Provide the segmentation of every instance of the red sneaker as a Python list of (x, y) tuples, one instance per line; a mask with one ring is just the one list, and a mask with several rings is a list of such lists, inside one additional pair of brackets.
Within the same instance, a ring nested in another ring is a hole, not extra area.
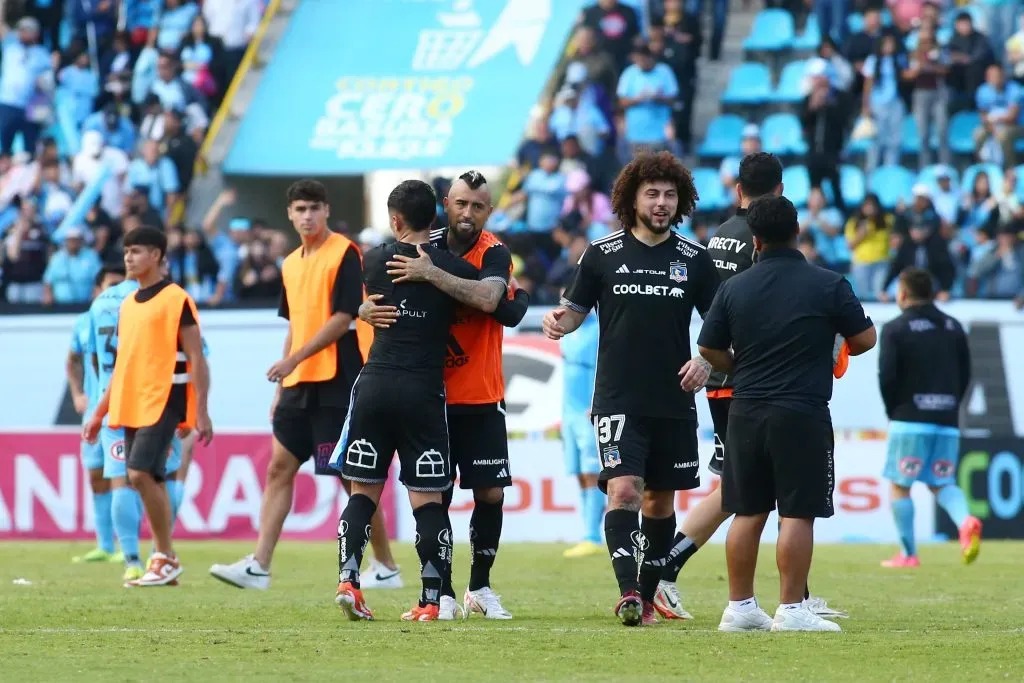
[(616, 605), (614, 611), (624, 626), (641, 626), (643, 619), (644, 604), (637, 591), (630, 591), (622, 596)]
[(881, 562), (881, 566), (887, 568), (916, 568), (920, 567), (920, 562), (918, 556), (909, 556), (899, 553), (892, 558)]
[(351, 621), (365, 620), (370, 621), (374, 619), (373, 613), (366, 605), (361, 591), (353, 586), (350, 582), (344, 582), (339, 584), (335, 600), (336, 604), (342, 609)]
[(982, 524), (980, 520), (972, 516), (968, 516), (959, 530), (959, 539), (962, 550), (962, 556), (964, 564), (969, 564), (975, 561), (980, 551)]
[(657, 617), (655, 605), (651, 602), (643, 601), (642, 618), (642, 626), (651, 626), (656, 625), (660, 622)]

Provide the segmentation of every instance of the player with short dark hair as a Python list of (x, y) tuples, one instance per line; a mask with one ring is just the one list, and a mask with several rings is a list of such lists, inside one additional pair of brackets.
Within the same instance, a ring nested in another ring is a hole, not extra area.
[[(104, 458), (101, 443), (91, 444), (83, 440), (80, 453), (83, 467), (89, 475), (90, 489), (92, 493), (93, 517), (97, 543), (97, 547), (82, 555), (73, 558), (72, 562), (121, 562), (123, 555), (115, 552), (111, 484), (103, 475)], [(101, 394), (91, 332), (91, 318), (88, 309), (77, 317), (65, 369), (72, 400), (76, 411), (83, 416), (83, 423), (87, 421)], [(95, 278), (94, 298), (125, 279), (125, 270), (123, 264), (103, 266)]]
[(880, 347), (879, 378), (881, 393), (890, 422), (887, 460), (883, 475), (891, 484), (891, 507), (903, 551), (881, 565), (892, 568), (915, 568), (920, 565), (914, 535), (914, 504), (909, 491), (915, 481), (920, 481), (929, 487), (940, 507), (944, 509), (958, 528), (963, 562), (968, 563), (975, 561), (980, 549), (982, 523), (970, 513), (965, 495), (955, 482), (960, 446), (959, 413), (971, 382), (971, 358), (966, 335), (960, 323), (934, 306), (935, 292), (932, 275), (924, 269), (907, 268), (899, 275), (896, 301), (902, 314), (882, 327)]
[[(759, 263), (723, 283), (706, 318), (698, 340), (700, 353), (720, 371), (733, 376), (734, 394), (730, 408), (722, 484), (722, 511), (735, 514), (726, 543), (730, 599), (718, 628), (722, 631), (787, 630), (840, 631), (839, 626), (812, 612), (803, 600), (812, 555), (814, 518), (833, 515), (833, 432), (828, 406), (832, 391), (835, 339), (837, 333), (845, 338), (851, 356), (862, 354), (875, 345), (875, 328), (843, 276), (808, 263), (796, 246), (799, 225), (795, 208), (785, 197), (763, 197), (750, 205), (747, 217)], [(776, 503), (781, 521), (776, 554), (781, 577), (781, 603), (773, 621), (758, 605), (754, 593), (754, 572), (761, 532)]]
[(351, 620), (373, 620), (373, 612), (367, 607), (360, 588), (360, 566), (369, 532), (369, 521), (377, 508), (396, 449), (401, 466), (400, 479), (407, 489), (416, 522), (416, 548), (420, 559), (422, 588), (418, 604), (403, 615), (405, 621), (437, 621), (443, 583), (450, 580), (452, 553), (451, 523), (441, 495), (452, 486), (445, 398), (444, 371), (450, 328), (456, 317), (457, 300), (430, 284), (396, 277), (399, 255), (414, 259), (426, 256), (437, 267), (460, 278), (476, 280), (480, 271), (469, 263), (429, 244), (429, 228), (436, 215), (436, 198), (430, 186), (415, 179), (398, 184), (387, 200), (391, 229), (397, 241), (371, 250), (366, 256), (365, 282), (369, 295), (381, 295), (382, 304), (399, 309), (394, 323), (376, 331), (369, 357), (352, 390), (352, 399), (341, 437), (329, 461), (351, 484), (352, 494), (339, 521), (339, 584), (335, 600)]
[(151, 528), (155, 549), (142, 576), (125, 584), (142, 587), (174, 585), (183, 570), (171, 544), (172, 512), (164, 483), (169, 452), (176, 430), (195, 428), (201, 442), (208, 444), (214, 434), (207, 408), (209, 373), (202, 351), (202, 344), (195, 303), (183, 289), (163, 277), (161, 266), (167, 247), (166, 236), (161, 230), (142, 226), (124, 237), (125, 263), (127, 274), (138, 282), (139, 289), (121, 303), (117, 326), (118, 347), (111, 380), (93, 415), (83, 429), (83, 437), (90, 442), (96, 442), (104, 418), (109, 411), (109, 426), (114, 429), (125, 427), (123, 451), (128, 480), (141, 497)]
[[(273, 447), (261, 509), (259, 531), (255, 552), (230, 565), (213, 565), (209, 572), (221, 581), (238, 587), (269, 589), (273, 553), (292, 505), (295, 479), (300, 467), (312, 457), (316, 475), (339, 476), (327, 463), (342, 430), (354, 383), (361, 370), (373, 336), (373, 329), (356, 318), (364, 298), (362, 258), (357, 244), (327, 228), (330, 212), (325, 185), (315, 180), (306, 179), (297, 181), (287, 188), (288, 215), (302, 242), (285, 260), (282, 267), (282, 290), (278, 313), (289, 325), (282, 358), (267, 371), (267, 379), (278, 384), (271, 412), (273, 427)], [(383, 587), (401, 587), (401, 578), (390, 552), (382, 511), (374, 517), (372, 529), (375, 555), (386, 571)]]
[(689, 326), (694, 307), (703, 315), (712, 303), (719, 281), (714, 265), (705, 248), (670, 229), (693, 211), (698, 197), (689, 171), (668, 152), (639, 154), (622, 170), (614, 185), (611, 204), (624, 229), (589, 244), (558, 307), (544, 316), (543, 327), (547, 337), (557, 340), (578, 329), (592, 308), (597, 307), (599, 327), (599, 353), (592, 414), (602, 465), (599, 481), (609, 496), (604, 532), (621, 596), (614, 610), (624, 626), (656, 623), (654, 597), (675, 528), (673, 492), (699, 486), (696, 417), (693, 394), (707, 380), (710, 367), (703, 359), (690, 360)]

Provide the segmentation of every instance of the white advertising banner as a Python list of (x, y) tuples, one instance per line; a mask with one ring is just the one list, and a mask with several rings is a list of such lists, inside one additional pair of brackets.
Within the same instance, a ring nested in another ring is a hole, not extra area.
[[(582, 534), (578, 488), (575, 478), (565, 476), (560, 441), (544, 439), (509, 441), (513, 486), (506, 490), (502, 541), (577, 542)], [(886, 442), (879, 440), (838, 440), (835, 451), (836, 484), (834, 500), (836, 513), (832, 518), (820, 520), (815, 524), (815, 541), (828, 543), (870, 542), (874, 543), (897, 542), (889, 506), (889, 489), (881, 474), (885, 460)], [(718, 478), (707, 473), (707, 463), (713, 451), (713, 442), (705, 441), (700, 444), (702, 487), (696, 490), (678, 493), (676, 501), (677, 518), (681, 521), (687, 512), (718, 485)], [(915, 529), (918, 539), (931, 539), (935, 531), (934, 504), (926, 487), (916, 486), (912, 494), (916, 504)], [(467, 542), (472, 503), (472, 491), (457, 490), (451, 510), (452, 525), (456, 539)], [(397, 490), (398, 537), (409, 542), (415, 538), (415, 524), (404, 494)], [(776, 517), (773, 513), (762, 538), (773, 543), (777, 536)], [(723, 542), (728, 528), (728, 522), (713, 537), (712, 542)]]

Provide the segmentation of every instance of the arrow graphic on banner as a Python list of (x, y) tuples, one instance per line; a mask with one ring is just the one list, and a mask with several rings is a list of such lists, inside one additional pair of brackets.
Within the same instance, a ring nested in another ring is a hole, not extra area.
[(470, 68), (476, 67), (505, 50), (509, 45), (514, 45), (520, 62), (525, 66), (530, 65), (537, 54), (551, 14), (551, 0), (509, 0), (482, 44), (466, 65)]

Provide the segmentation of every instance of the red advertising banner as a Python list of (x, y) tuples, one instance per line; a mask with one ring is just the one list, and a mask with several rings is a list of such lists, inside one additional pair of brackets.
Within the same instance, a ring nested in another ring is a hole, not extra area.
[[(24, 539), (88, 539), (94, 536), (88, 477), (80, 464), (78, 432), (57, 430), (44, 432), (0, 432), (0, 540)], [(196, 446), (174, 537), (186, 539), (256, 539), (259, 520), (260, 503), (271, 453), (271, 435), (264, 433), (218, 433), (210, 447)], [(346, 498), (339, 478), (313, 475), (311, 459), (302, 467), (296, 480), (292, 511), (285, 524), (283, 538), (324, 541), (335, 538), (339, 516)], [(380, 503), (387, 514), (389, 535), (396, 536), (394, 488), (389, 484)]]

